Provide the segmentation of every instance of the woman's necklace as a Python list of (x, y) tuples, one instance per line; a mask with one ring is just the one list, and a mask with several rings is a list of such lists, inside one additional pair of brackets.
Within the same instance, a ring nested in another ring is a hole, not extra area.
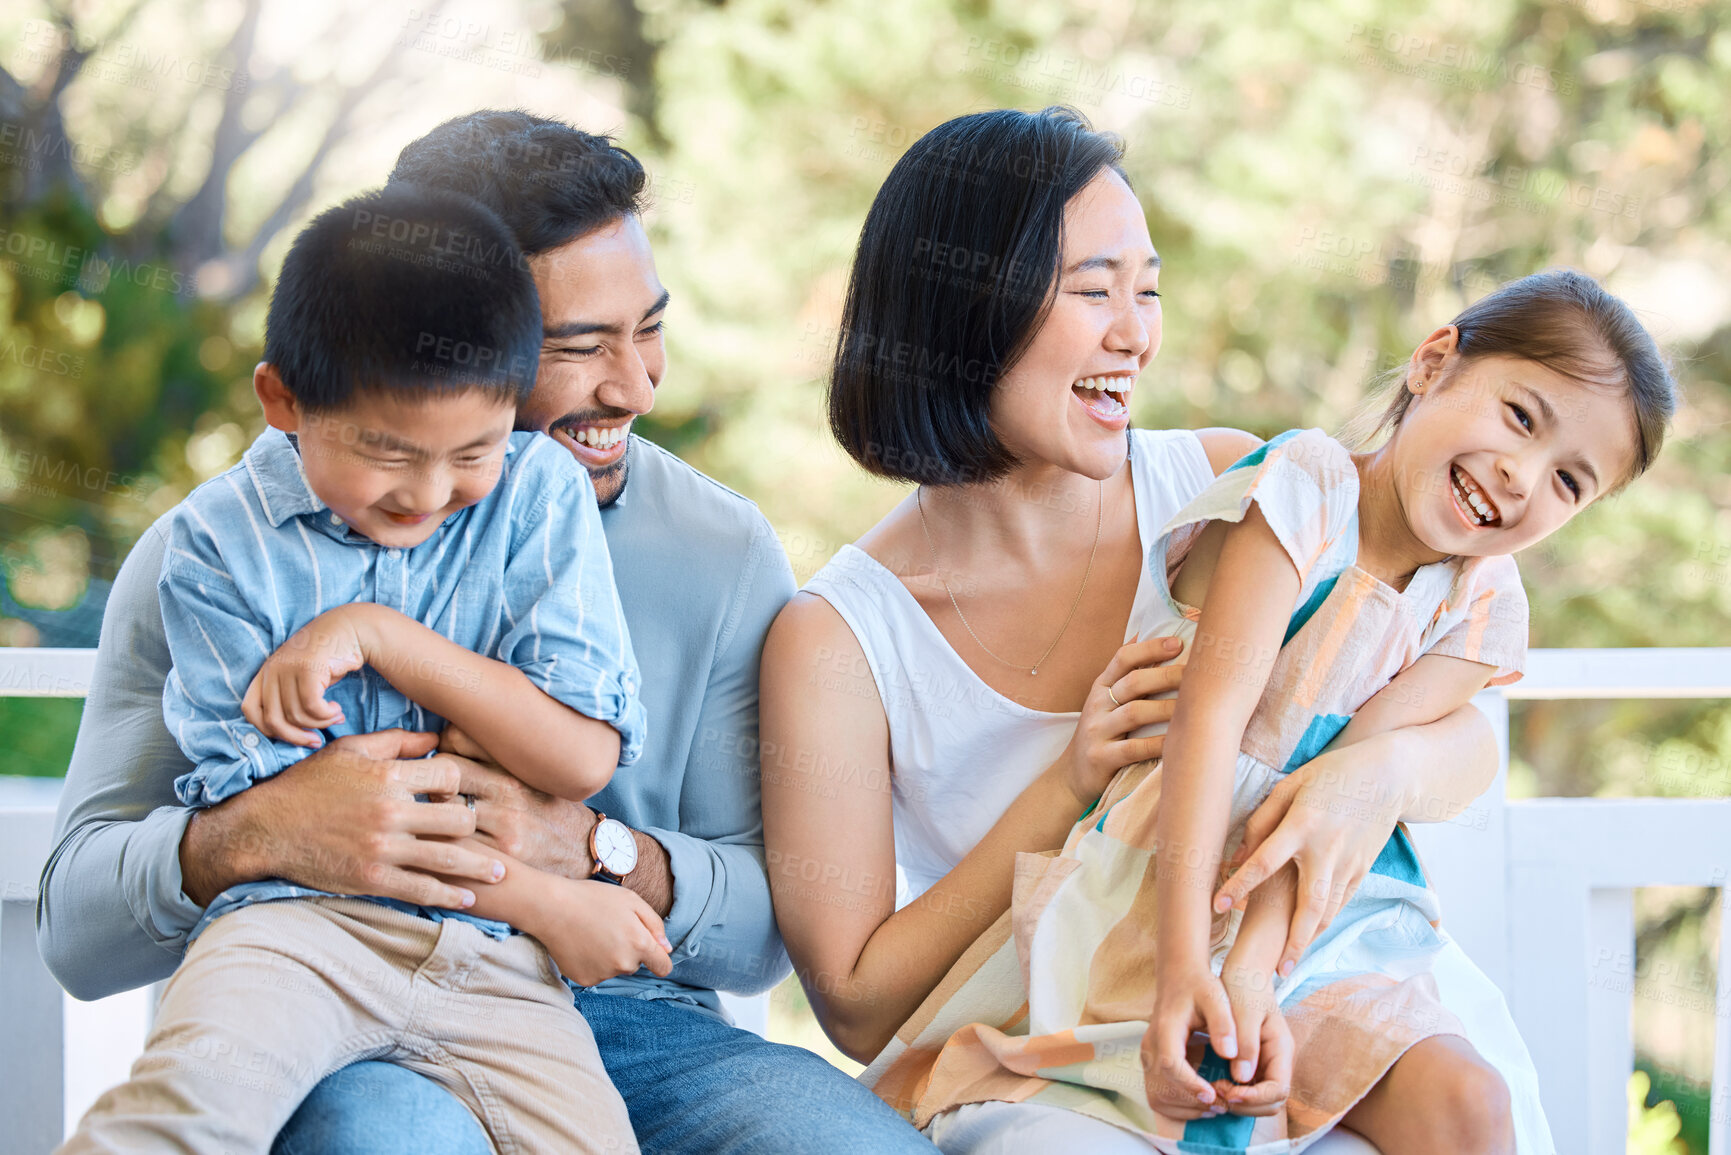
[[(1002, 664), (1018, 670), (1024, 668), (997, 655), (984, 644), (969, 624), (939, 567), (935, 547), (924, 512), (922, 488), (916, 488), (916, 499), (923, 531), (927, 541), (933, 568), (959, 619), (975, 643), (990, 657)], [(1029, 676), (1037, 676), (1039, 665), (1044, 663), (1067, 631), (1079, 605), (1094, 563), (1103, 524), (1103, 480), (1097, 495), (1097, 520), (1096, 535), (1081, 585), (1060, 631), (1033, 666), (1025, 670)]]

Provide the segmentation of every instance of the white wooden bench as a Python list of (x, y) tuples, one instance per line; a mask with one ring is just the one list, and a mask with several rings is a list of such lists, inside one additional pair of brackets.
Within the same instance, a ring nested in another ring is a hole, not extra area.
[[(1632, 1068), (1633, 888), (1655, 884), (1719, 887), (1721, 907), (1710, 1155), (1731, 1155), (1731, 913), (1725, 906), (1731, 851), (1731, 800), (1505, 799), (1509, 698), (1712, 698), (1731, 697), (1731, 649), (1534, 650), (1526, 680), (1478, 700), (1498, 731), (1503, 757), (1497, 782), (1477, 804), (1447, 823), (1413, 829), (1443, 902), (1450, 932), (1505, 993), (1539, 1070), (1543, 1097), (1559, 1153), (1605, 1155), (1623, 1152), (1627, 1125), (1625, 1087)], [(8, 1151), (46, 1152), (102, 1089), (120, 1080), (142, 1044), (150, 1010), (148, 992), (133, 992), (83, 1005), (63, 995), (37, 957), (32, 916), (38, 878), (50, 846), (58, 782), (14, 779), (0, 782), (0, 1104)], [(89, 683), (94, 651), (0, 649), (0, 696), (82, 697)], [(724, 999), (742, 1025), (765, 1032), (768, 999)]]

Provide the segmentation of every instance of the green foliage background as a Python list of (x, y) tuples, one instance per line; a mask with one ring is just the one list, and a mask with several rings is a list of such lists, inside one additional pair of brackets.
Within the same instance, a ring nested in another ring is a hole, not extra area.
[[(383, 179), (396, 148), (443, 118), (483, 104), (523, 105), (618, 134), (652, 169), (658, 201), (649, 224), (672, 293), (669, 376), (641, 430), (762, 505), (803, 578), (901, 497), (898, 488), (865, 478), (832, 446), (822, 418), (823, 377), (853, 244), (873, 192), (910, 141), (945, 118), (982, 108), (1070, 103), (1127, 140), (1126, 163), (1164, 260), (1165, 345), (1134, 396), (1141, 426), (1240, 425), (1265, 436), (1297, 424), (1337, 428), (1423, 336), (1498, 282), (1555, 264), (1583, 268), (1631, 299), (1668, 348), (1688, 397), (1656, 470), (1522, 559), (1537, 646), (1731, 646), (1731, 5), (1722, 0), (1243, 1), (1180, 5), (1124, 0), (547, 0), (402, 9), (264, 0), (143, 0), (134, 4), (14, 5), (0, 19), (0, 370), (0, 644), (92, 644), (92, 610), (132, 540), (194, 485), (233, 462), (261, 424), (249, 387), (271, 275), (292, 227), (322, 204)], [(1731, 709), (1724, 704), (1532, 704), (1516, 714), (1517, 794), (1731, 794)], [(0, 701), (4, 772), (61, 773), (77, 709)], [(1709, 950), (1708, 904), (1696, 893), (1653, 909), (1646, 949)], [(200, 61), (201, 73), (154, 65), (152, 52)]]

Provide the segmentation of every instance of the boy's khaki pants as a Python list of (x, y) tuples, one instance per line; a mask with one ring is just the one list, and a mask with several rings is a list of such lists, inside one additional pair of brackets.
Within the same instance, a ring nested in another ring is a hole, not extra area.
[(498, 942), (460, 919), (435, 922), (359, 899), (313, 898), (260, 903), (221, 916), (198, 938), (167, 985), (144, 1054), (134, 1065), (129, 1082), (102, 1095), (62, 1152), (165, 1151), (264, 1154), (299, 1103), (325, 1075), (359, 1059), (386, 1059), (422, 1074), (449, 1090), (473, 1110), (501, 1154), (584, 1152), (620, 1155), (639, 1151), (623, 1101), (603, 1070), (593, 1037), (542, 946), (525, 935)]

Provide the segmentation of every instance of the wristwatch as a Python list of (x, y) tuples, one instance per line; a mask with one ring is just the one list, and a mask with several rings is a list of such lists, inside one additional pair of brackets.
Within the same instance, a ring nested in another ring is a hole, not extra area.
[(597, 811), (597, 820), (589, 834), (589, 849), (595, 864), (591, 878), (622, 886), (625, 877), (637, 866), (638, 852), (633, 832), (623, 823)]

